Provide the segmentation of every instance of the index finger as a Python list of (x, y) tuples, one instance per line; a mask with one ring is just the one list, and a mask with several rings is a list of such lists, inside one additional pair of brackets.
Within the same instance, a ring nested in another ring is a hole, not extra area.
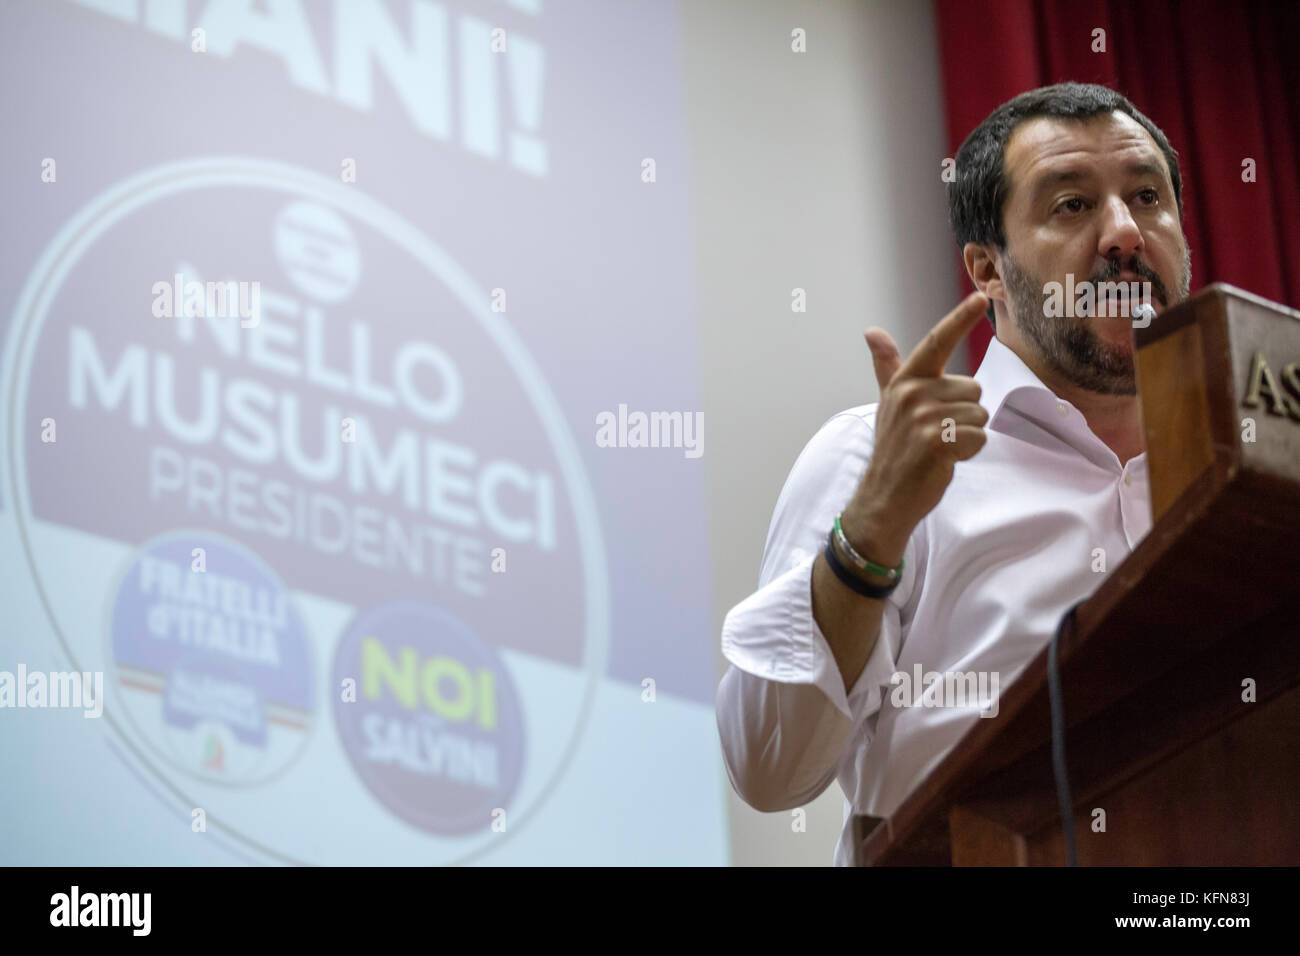
[(900, 375), (935, 377), (943, 374), (946, 365), (958, 342), (971, 330), (988, 308), (989, 299), (981, 292), (974, 292), (934, 326), (911, 354), (900, 370)]

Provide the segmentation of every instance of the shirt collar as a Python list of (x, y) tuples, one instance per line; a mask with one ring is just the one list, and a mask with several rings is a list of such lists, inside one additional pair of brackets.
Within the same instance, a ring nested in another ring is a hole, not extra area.
[(1056, 401), (1057, 397), (1036, 375), (1019, 356), (995, 336), (990, 340), (982, 362), (974, 377), (981, 386), (981, 403), (990, 413), (990, 425), (998, 417), (1003, 408), (1013, 397), (1019, 399), (1036, 392), (1042, 397)]
[[(1015, 425), (1005, 420), (1009, 411), (1051, 433), (1102, 467), (1112, 470), (1124, 469), (1116, 455), (1092, 431), (1082, 413), (1071, 403), (1059, 397), (1039, 379), (1018, 355), (995, 336), (990, 340), (984, 357), (974, 377), (982, 385), (980, 402), (990, 413), (988, 428), (997, 430), (1016, 429)], [(1133, 470), (1145, 470), (1146, 451), (1131, 460)]]

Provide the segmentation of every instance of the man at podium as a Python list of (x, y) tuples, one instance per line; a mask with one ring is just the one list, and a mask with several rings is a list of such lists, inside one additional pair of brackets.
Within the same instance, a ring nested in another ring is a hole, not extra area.
[[(825, 422), (798, 457), (775, 506), (756, 591), (728, 612), (720, 640), (729, 665), (716, 695), (717, 718), (728, 775), (741, 798), (761, 811), (787, 810), (808, 803), (837, 778), (848, 799), (835, 864), (852, 863), (850, 814), (890, 815), (981, 716), (996, 716), (998, 694), (1049, 641), (1064, 611), (1093, 592), (1151, 529), (1151, 504), (1132, 350), (1132, 328), (1188, 297), (1191, 260), (1182, 227), (1182, 184), (1177, 157), (1163, 132), (1124, 97), (1106, 87), (1068, 83), (1028, 91), (994, 110), (963, 142), (948, 191), (951, 226), (976, 292), (941, 319), (915, 349), (904, 355), (883, 328), (866, 331), (881, 401), (842, 411)], [(993, 323), (995, 335), (975, 376), (944, 374), (949, 355), (983, 314)]]

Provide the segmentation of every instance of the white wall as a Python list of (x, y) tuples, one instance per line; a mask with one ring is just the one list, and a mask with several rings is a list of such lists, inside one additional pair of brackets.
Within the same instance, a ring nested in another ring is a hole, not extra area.
[[(768, 524), (778, 493), (798, 453), (820, 424), (837, 410), (879, 399), (863, 331), (875, 323), (889, 330), (905, 355), (927, 329), (959, 301), (955, 248), (948, 227), (940, 163), (947, 152), (932, 11), (926, 2), (871, 3), (851, 0), (682, 0), (685, 69), (692, 158), (690, 182), (704, 411), (709, 433), (707, 466), (714, 578), (715, 648), (726, 611), (754, 590)], [(745, 805), (728, 787), (734, 864), (829, 865), (841, 826), (844, 796), (836, 783), (807, 808), (807, 832), (793, 833), (790, 813), (762, 814)], [(807, 313), (791, 312), (791, 291), (806, 289)], [(791, 30), (806, 30), (807, 53), (791, 52)], [(959, 349), (949, 370), (966, 373), (966, 355)], [(719, 678), (726, 663), (718, 650)]]

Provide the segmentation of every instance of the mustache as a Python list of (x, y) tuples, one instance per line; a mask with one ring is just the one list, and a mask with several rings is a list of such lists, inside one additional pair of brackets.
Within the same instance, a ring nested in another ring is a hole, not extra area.
[(1127, 263), (1122, 263), (1116, 259), (1108, 260), (1106, 265), (1088, 280), (1095, 285), (1102, 282), (1111, 281), (1123, 271), (1127, 270), (1142, 279), (1151, 283), (1153, 295), (1164, 305), (1168, 305), (1168, 296), (1167, 289), (1157, 273), (1138, 259), (1135, 254)]

